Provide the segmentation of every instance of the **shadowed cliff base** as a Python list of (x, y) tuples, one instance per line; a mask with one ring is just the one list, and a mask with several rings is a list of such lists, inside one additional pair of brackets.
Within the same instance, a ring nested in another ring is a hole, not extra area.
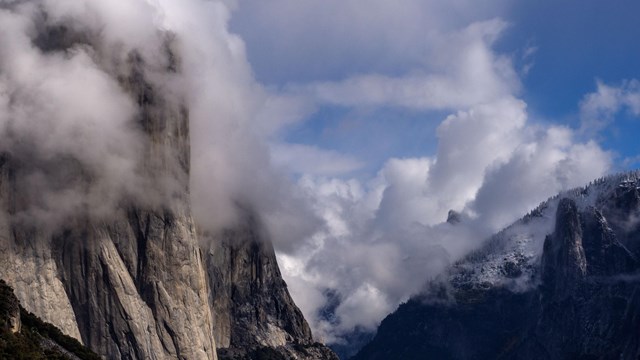
[(0, 279), (0, 359), (35, 359), (100, 360), (99, 356), (73, 338), (63, 334), (59, 329), (52, 325), (44, 322), (34, 315), (28, 312), (21, 307), (11, 288), (4, 281)]

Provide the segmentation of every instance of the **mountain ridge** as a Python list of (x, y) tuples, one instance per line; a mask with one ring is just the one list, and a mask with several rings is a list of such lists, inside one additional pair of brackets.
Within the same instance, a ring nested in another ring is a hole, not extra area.
[(640, 171), (630, 171), (599, 179), (584, 187), (563, 192), (544, 202), (527, 215), (488, 239), (481, 248), (452, 265), (446, 273), (429, 284), (427, 293), (412, 298), (383, 320), (374, 339), (351, 359), (382, 359), (391, 355), (405, 359), (457, 359), (518, 358), (522, 359), (607, 358), (633, 359), (640, 354), (636, 332), (629, 330), (640, 325), (637, 311), (640, 289), (638, 255), (638, 225), (634, 220), (640, 212)]

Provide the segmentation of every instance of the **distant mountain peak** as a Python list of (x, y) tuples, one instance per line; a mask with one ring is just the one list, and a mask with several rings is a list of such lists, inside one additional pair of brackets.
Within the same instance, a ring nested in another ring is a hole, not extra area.
[[(601, 178), (584, 187), (563, 192), (544, 202), (530, 213), (487, 240), (484, 246), (454, 264), (440, 280), (445, 286), (432, 286), (427, 289), (445, 289), (445, 293), (435, 294), (415, 297), (383, 321), (376, 336), (354, 359), (371, 360), (382, 359), (390, 355), (405, 359), (423, 359), (427, 353), (435, 359), (504, 358), (535, 359), (587, 358), (637, 358), (640, 354), (640, 341), (635, 331), (640, 325), (640, 298), (636, 295), (640, 288), (640, 264), (637, 259), (640, 253), (640, 172), (633, 171)], [(433, 301), (436, 295), (444, 301)]]

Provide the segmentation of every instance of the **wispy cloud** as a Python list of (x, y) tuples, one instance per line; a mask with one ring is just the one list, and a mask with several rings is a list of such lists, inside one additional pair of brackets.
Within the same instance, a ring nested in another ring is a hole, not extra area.
[(271, 145), (271, 154), (274, 165), (285, 167), (290, 171), (300, 174), (305, 174), (325, 176), (332, 176), (348, 174), (360, 169), (363, 165), (361, 161), (333, 150), (325, 150), (314, 146), (295, 144), (280, 143)]
[(621, 111), (627, 110), (636, 117), (640, 116), (640, 81), (634, 79), (625, 81), (618, 86), (607, 85), (601, 81), (597, 81), (597, 88), (596, 92), (588, 94), (584, 97), (580, 105), (581, 127), (581, 132), (591, 136), (595, 135), (614, 121), (615, 115)]

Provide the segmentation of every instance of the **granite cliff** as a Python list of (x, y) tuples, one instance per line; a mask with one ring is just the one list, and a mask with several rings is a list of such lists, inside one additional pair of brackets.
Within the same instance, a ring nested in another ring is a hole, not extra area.
[(286, 284), (281, 276), (273, 248), (268, 240), (268, 236), (256, 215), (244, 210), (242, 220), (236, 227), (224, 231), (208, 241), (210, 247), (205, 260), (209, 277), (211, 307), (216, 324), (214, 332), (221, 359), (247, 359), (260, 358), (259, 352), (269, 353), (272, 358), (281, 359), (339, 359), (328, 348), (314, 341), (309, 327), (301, 312), (290, 297)]
[[(255, 215), (237, 227), (214, 235), (199, 234), (192, 214), (189, 185), (190, 165), (189, 108), (177, 97), (168, 96), (166, 80), (180, 74), (180, 57), (174, 48), (171, 33), (160, 34), (164, 41), (156, 58), (150, 59), (134, 49), (113, 57), (113, 44), (104, 41), (101, 34), (58, 23), (49, 23), (47, 14), (37, 12), (36, 24), (27, 42), (42, 57), (55, 60), (83, 53), (93, 62), (135, 106), (135, 119), (126, 125), (137, 134), (136, 154), (134, 176), (121, 178), (121, 183), (134, 179), (138, 183), (99, 188), (100, 174), (92, 164), (77, 158), (74, 153), (46, 152), (33, 139), (8, 132), (11, 142), (0, 154), (0, 277), (11, 285), (24, 308), (75, 338), (104, 358), (115, 359), (217, 359), (216, 339), (223, 348), (249, 356), (256, 351), (269, 352), (275, 359), (332, 359), (334, 355), (325, 346), (313, 342), (309, 327), (290, 296), (280, 274), (272, 245), (262, 234)], [(92, 206), (103, 202), (110, 204), (100, 212)], [(74, 205), (63, 209), (63, 204), (72, 200)]]

